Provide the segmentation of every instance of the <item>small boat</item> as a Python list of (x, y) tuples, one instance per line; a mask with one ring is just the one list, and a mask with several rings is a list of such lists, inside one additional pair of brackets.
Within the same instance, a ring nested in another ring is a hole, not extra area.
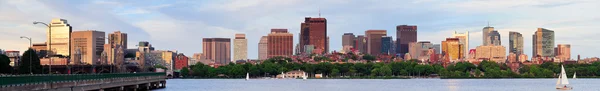
[(245, 80), (248, 81), (249, 79), (249, 74), (248, 72)]
[(308, 74), (304, 73), (303, 78), (304, 81), (308, 80), (307, 79), (307, 75)]
[(573, 79), (577, 79), (576, 76), (576, 71), (573, 76)]
[(567, 77), (564, 67), (564, 66), (561, 65), (561, 72), (556, 84), (556, 89), (561, 90), (569, 90), (573, 89), (572, 87), (568, 86), (569, 83)]

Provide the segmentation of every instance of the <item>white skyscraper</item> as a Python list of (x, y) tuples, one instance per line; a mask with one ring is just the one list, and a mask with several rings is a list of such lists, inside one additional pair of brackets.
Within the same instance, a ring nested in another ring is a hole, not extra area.
[(247, 58), (247, 39), (245, 38), (245, 34), (235, 34), (234, 45), (234, 60), (233, 60), (234, 62), (238, 60), (246, 60)]

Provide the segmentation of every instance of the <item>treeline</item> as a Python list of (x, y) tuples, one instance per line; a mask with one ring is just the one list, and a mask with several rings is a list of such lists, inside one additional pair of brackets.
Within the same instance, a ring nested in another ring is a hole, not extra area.
[(40, 64), (40, 60), (38, 56), (34, 50), (30, 48), (21, 55), (23, 55), (20, 59), (21, 61), (14, 65), (19, 65), (18, 67), (14, 67), (10, 66), (10, 63), (11, 61), (7, 55), (1, 54), (0, 55), (0, 74), (39, 74), (48, 73), (47, 70), (48, 69), (44, 70)]
[[(242, 78), (246, 76), (246, 73), (249, 73), (251, 77), (273, 77), (284, 72), (296, 70), (302, 70), (310, 74), (321, 74), (330, 78), (370, 78), (393, 77), (418, 77), (435, 76), (434, 74), (444, 78), (540, 78), (553, 77), (560, 72), (560, 64), (556, 63), (545, 63), (540, 65), (522, 66), (519, 70), (520, 74), (513, 72), (506, 64), (498, 64), (492, 61), (483, 61), (478, 65), (466, 62), (460, 62), (448, 65), (445, 69), (442, 65), (417, 64), (416, 60), (411, 60), (399, 62), (383, 63), (375, 63), (371, 62), (365, 63), (336, 63), (322, 62), (317, 64), (299, 63), (291, 62), (290, 58), (276, 57), (274, 58), (268, 59), (259, 64), (231, 64), (215, 68), (199, 63), (190, 66), (181, 70), (182, 76), (193, 78)], [(568, 74), (572, 74), (573, 72), (577, 72), (578, 76), (587, 76), (591, 77), (600, 75), (599, 69), (600, 67), (600, 61), (593, 64), (573, 64), (565, 65)]]

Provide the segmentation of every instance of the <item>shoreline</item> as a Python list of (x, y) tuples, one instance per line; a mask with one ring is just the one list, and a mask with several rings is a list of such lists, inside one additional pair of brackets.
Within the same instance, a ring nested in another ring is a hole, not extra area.
[[(555, 79), (557, 78), (549, 77), (503, 77), (495, 78), (477, 77), (434, 77), (422, 78), (416, 77), (412, 78), (408, 77), (373, 77), (375, 78), (367, 77), (358, 77), (354, 78), (350, 77), (352, 78), (307, 78), (310, 79)], [(169, 78), (172, 79), (246, 79), (244, 78), (187, 78), (183, 77), (185, 78)], [(600, 79), (600, 77), (580, 77), (576, 79)], [(269, 79), (280, 79), (278, 78), (266, 78)], [(256, 79), (266, 79), (264, 78), (253, 78)], [(302, 80), (301, 78), (294, 78), (292, 79), (297, 79)], [(287, 78), (290, 79), (292, 78)], [(573, 78), (568, 78), (571, 79)], [(253, 79), (252, 77), (251, 79)]]

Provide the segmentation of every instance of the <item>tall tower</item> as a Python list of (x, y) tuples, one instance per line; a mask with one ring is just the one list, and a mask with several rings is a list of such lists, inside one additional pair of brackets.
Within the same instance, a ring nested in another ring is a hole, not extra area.
[(396, 43), (396, 53), (401, 55), (403, 58), (404, 54), (405, 54), (409, 52), (409, 43), (413, 42), (417, 42), (417, 26), (415, 25), (400, 25), (396, 26), (396, 38), (397, 36)]
[(287, 29), (272, 29), (270, 34), (268, 36), (268, 48), (267, 57), (270, 58), (279, 56), (284, 57), (291, 57), (293, 54), (293, 34), (289, 33), (288, 33)]
[(101, 58), (100, 57), (104, 48), (103, 47), (105, 40), (104, 41), (105, 32), (92, 30), (88, 30), (86, 31), (80, 31), (72, 32), (71, 37), (72, 44), (70, 48), (72, 52), (70, 53), (75, 53), (76, 50), (80, 50), (80, 59), (73, 59), (76, 57), (71, 57), (71, 60), (85, 64), (92, 64), (94, 65), (103, 64), (97, 61)]
[(524, 46), (523, 38), (522, 34), (518, 32), (510, 31), (509, 34), (509, 52), (511, 53), (515, 53), (513, 54), (519, 55), (523, 53), (523, 44)]
[(258, 56), (259, 60), (264, 60), (268, 58), (267, 53), (268, 55), (268, 36), (262, 36), (258, 44)]
[(491, 31), (488, 35), (489, 38), (487, 39), (489, 43), (488, 44), (488, 45), (501, 46), (501, 37), (499, 33), (500, 32), (493, 30), (495, 31)]
[(463, 48), (462, 49), (466, 52), (463, 52), (463, 55), (465, 55), (465, 58), (469, 58), (469, 55), (467, 55), (467, 50), (468, 52), (470, 48), (469, 47), (469, 32), (467, 31), (464, 33), (457, 33), (456, 30), (453, 34), (454, 39), (455, 38), (458, 38), (459, 39), (459, 43), (465, 45), (461, 47)]
[(327, 20), (324, 18), (320, 18), (322, 17), (317, 18), (305, 17), (305, 21), (301, 23), (300, 38), (300, 45), (302, 53), (304, 53), (304, 49), (303, 47), (307, 45), (313, 45), (315, 50), (321, 50), (324, 52), (322, 53), (327, 53), (329, 51), (328, 46), (329, 46), (327, 38)]
[[(53, 31), (50, 33), (52, 34), (48, 33), (47, 38), (47, 40), (51, 40), (51, 44), (50, 42), (47, 49), (49, 50), (56, 55), (70, 56), (71, 48), (70, 49), (71, 41), (70, 42), (71, 37), (72, 27), (68, 24), (67, 20), (63, 19), (52, 19), (51, 23), (49, 25), (51, 28), (52, 29), (47, 32)], [(49, 48), (51, 47), (52, 49)]]
[(230, 42), (231, 42), (230, 38), (203, 38), (203, 52), (207, 59), (211, 60), (215, 63), (221, 64), (223, 65), (228, 64), (231, 60), (231, 51)]
[(245, 38), (245, 34), (235, 34), (234, 45), (234, 59), (233, 61), (241, 60), (245, 60), (248, 59), (247, 56), (247, 39)]
[(542, 28), (537, 28), (537, 31), (533, 34), (532, 38), (533, 40), (532, 57), (537, 57), (535, 56), (539, 55), (543, 57), (554, 57), (554, 40), (555, 36), (554, 35), (554, 31)]
[(490, 34), (493, 30), (494, 32), (494, 27), (490, 27), (488, 23), (488, 26), (484, 27), (482, 33), (483, 37), (482, 38), (483, 42), (482, 40), (484, 47), (486, 45), (490, 45), (489, 32)]
[(107, 64), (113, 64), (113, 63), (117, 65), (117, 67), (122, 67), (119, 65), (123, 65), (125, 60), (124, 57), (125, 49), (127, 49), (127, 34), (119, 31), (115, 31), (115, 32), (108, 34), (108, 44), (105, 44), (104, 46), (104, 50), (106, 57)]
[(382, 37), (387, 36), (387, 30), (367, 30), (365, 34), (367, 38), (367, 53), (371, 55), (377, 55), (381, 54), (381, 48), (382, 40), (381, 42)]

